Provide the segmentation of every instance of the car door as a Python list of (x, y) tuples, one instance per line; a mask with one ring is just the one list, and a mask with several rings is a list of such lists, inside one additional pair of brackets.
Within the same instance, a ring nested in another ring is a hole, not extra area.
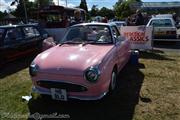
[(119, 71), (124, 65), (126, 60), (126, 53), (127, 49), (126, 51), (126, 45), (127, 45), (126, 41), (121, 38), (120, 35), (120, 34), (116, 26), (112, 26), (112, 32), (113, 36), (116, 41), (116, 52), (117, 56), (118, 60), (117, 58), (118, 67)]
[(7, 61), (11, 61), (17, 58), (22, 55), (23, 50), (21, 49), (24, 43), (23, 42), (23, 35), (21, 29), (18, 27), (14, 27), (16, 28), (9, 28), (6, 33), (4, 40), (4, 49), (6, 53), (4, 54), (5, 56), (5, 60)]
[(23, 32), (25, 37), (24, 38), (25, 43), (24, 47), (26, 48), (26, 53), (34, 53), (38, 51), (40, 49), (41, 49), (42, 42), (41, 38), (42, 40), (40, 33), (37, 28), (36, 28), (33, 26), (24, 26), (26, 27), (22, 27)]
[(1, 66), (4, 62), (4, 58), (6, 50), (4, 48), (4, 38), (6, 31), (6, 29), (4, 28), (0, 28), (0, 68)]

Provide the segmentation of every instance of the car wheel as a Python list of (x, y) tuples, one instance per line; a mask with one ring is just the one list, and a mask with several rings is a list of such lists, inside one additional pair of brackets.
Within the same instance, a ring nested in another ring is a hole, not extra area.
[(111, 80), (109, 88), (109, 92), (111, 93), (115, 90), (117, 81), (117, 74), (115, 70), (114, 69), (111, 75)]

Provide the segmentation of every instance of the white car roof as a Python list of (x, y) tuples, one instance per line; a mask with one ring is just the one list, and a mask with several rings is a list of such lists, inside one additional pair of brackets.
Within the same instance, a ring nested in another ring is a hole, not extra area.
[(169, 19), (173, 20), (173, 18), (169, 17), (154, 17), (149, 20), (151, 20), (164, 19)]
[(173, 17), (172, 14), (161, 14), (153, 16), (155, 18), (172, 18)]
[(98, 22), (95, 22), (91, 23), (83, 23), (75, 25), (72, 26), (80, 26), (83, 25), (81, 26), (90, 25), (98, 25), (111, 26), (116, 24), (110, 23), (102, 23)]
[(174, 22), (173, 18), (169, 17), (154, 17), (152, 18), (151, 18), (146, 26), (149, 26), (151, 21), (154, 20), (169, 19), (172, 21), (173, 27), (175, 27), (175, 20)]

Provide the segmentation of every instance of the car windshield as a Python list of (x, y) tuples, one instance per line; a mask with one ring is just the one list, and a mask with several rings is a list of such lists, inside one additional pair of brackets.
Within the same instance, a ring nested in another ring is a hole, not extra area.
[(0, 29), (0, 39), (1, 41), (5, 30), (4, 29)]
[(169, 19), (155, 19), (157, 20), (152, 20), (150, 25), (153, 25), (155, 27), (172, 27), (173, 26), (171, 20)]
[(87, 25), (83, 26), (83, 25), (81, 26), (75, 26), (70, 28), (62, 41), (59, 42), (62, 43), (94, 43), (101, 44), (108, 43), (112, 43), (112, 40), (109, 27), (101, 25)]

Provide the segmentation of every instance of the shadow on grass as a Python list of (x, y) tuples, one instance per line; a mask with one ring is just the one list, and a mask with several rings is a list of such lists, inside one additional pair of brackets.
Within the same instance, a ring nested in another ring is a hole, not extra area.
[(162, 60), (175, 61), (174, 59), (169, 58), (164, 54), (163, 53), (165, 52), (158, 50), (153, 50), (151, 51), (144, 51), (142, 52), (141, 50), (140, 55), (139, 57), (141, 58), (148, 59)]
[(32, 119), (32, 115), (36, 115), (38, 117), (43, 114), (50, 115), (55, 114), (60, 115), (65, 114), (70, 116), (70, 119), (81, 120), (95, 120), (93, 119), (100, 120), (132, 120), (135, 108), (139, 101), (140, 95), (140, 91), (144, 78), (144, 76), (142, 72), (140, 72), (138, 67), (128, 64), (120, 73), (118, 77), (117, 89), (113, 92), (115, 93), (109, 96), (105, 96), (103, 99), (96, 101), (87, 101), (71, 100), (67, 102), (63, 102), (51, 100), (51, 98), (45, 99), (39, 97), (35, 99), (30, 100), (28, 104), (30, 115), (29, 120)]
[(11, 62), (7, 63), (0, 68), (0, 79), (15, 73), (24, 69), (28, 67), (32, 61), (35, 56), (36, 55), (32, 55), (32, 56), (21, 58)]

